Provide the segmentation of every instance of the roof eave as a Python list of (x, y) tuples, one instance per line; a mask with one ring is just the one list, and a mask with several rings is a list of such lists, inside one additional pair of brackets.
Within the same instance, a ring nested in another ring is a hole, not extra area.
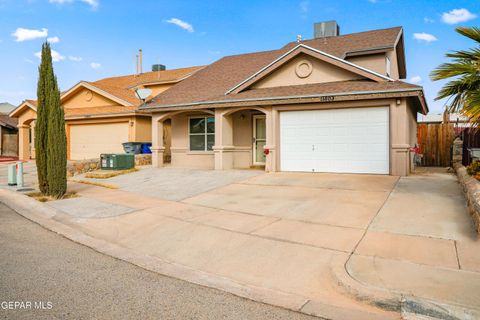
[(36, 112), (37, 111), (35, 106), (30, 103), (29, 101), (25, 100), (24, 100), (18, 107), (11, 111), (8, 115), (9, 117), (16, 118), (16, 113), (21, 112), (19, 111), (26, 107), (30, 108)]
[(362, 95), (383, 94), (408, 93), (418, 92), (423, 98), (423, 89), (420, 87), (415, 87), (413, 88), (379, 90), (358, 91), (340, 92), (332, 92), (328, 93), (304, 95), (290, 96), (283, 96), (259, 98), (234, 99), (224, 100), (220, 100), (204, 101), (180, 104), (162, 105), (150, 105), (142, 106), (138, 109), (141, 111), (146, 111), (150, 110), (163, 111), (161, 109), (181, 107), (190, 107), (212, 105), (232, 103), (269, 101), (274, 100), (286, 100), (310, 98), (318, 98), (334, 96), (339, 97)]
[(150, 114), (143, 112), (133, 111), (129, 111), (131, 112), (120, 112), (114, 113), (116, 112), (105, 113), (89, 114), (79, 115), (65, 116), (65, 120), (79, 120), (83, 119), (102, 118), (118, 117), (125, 116), (130, 116), (134, 115), (141, 116), (150, 116)]
[(404, 79), (407, 77), (406, 62), (405, 53), (405, 49), (403, 31), (403, 27), (399, 32), (395, 45), (397, 57), (397, 63), (399, 71), (399, 78)]
[(102, 89), (97, 87), (91, 83), (82, 80), (66, 91), (60, 97), (62, 102), (72, 94), (80, 87), (84, 87), (97, 93), (105, 97), (122, 105), (130, 107), (134, 106), (133, 104), (108, 92)]

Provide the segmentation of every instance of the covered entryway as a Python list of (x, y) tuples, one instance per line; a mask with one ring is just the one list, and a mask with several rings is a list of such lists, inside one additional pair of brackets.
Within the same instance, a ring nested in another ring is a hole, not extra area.
[(347, 173), (360, 173), (389, 174), (389, 107), (374, 107), (370, 108), (352, 108), (321, 110), (297, 111), (280, 112), (280, 167), (282, 171), (326, 172)]
[(69, 125), (69, 160), (77, 160), (99, 158), (100, 154), (105, 153), (124, 153), (122, 143), (129, 141), (129, 133), (128, 122), (117, 122), (113, 123), (85, 124)]

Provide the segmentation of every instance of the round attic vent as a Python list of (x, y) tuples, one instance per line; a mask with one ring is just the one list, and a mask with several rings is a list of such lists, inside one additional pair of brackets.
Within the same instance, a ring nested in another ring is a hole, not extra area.
[(91, 90), (87, 90), (85, 93), (85, 97), (86, 101), (91, 101), (93, 97), (93, 94)]
[(313, 70), (313, 66), (311, 62), (307, 60), (303, 60), (299, 62), (298, 62), (295, 68), (295, 72), (298, 77), (301, 78), (305, 78), (311, 75), (311, 74)]

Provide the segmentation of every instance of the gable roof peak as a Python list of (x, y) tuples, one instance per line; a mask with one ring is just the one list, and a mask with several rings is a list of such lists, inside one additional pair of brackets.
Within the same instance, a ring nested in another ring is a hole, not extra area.
[(308, 54), (313, 53), (317, 59), (321, 59), (325, 58), (325, 60), (335, 62), (345, 66), (347, 70), (361, 75), (375, 81), (393, 81), (393, 79), (381, 74), (335, 56), (315, 48), (309, 46), (303, 43), (297, 43), (296, 46), (281, 55), (262, 68), (224, 93), (228, 95), (232, 93), (237, 93), (248, 87), (255, 82), (263, 78), (268, 73), (270, 73), (288, 61), (294, 58), (300, 53), (304, 53)]

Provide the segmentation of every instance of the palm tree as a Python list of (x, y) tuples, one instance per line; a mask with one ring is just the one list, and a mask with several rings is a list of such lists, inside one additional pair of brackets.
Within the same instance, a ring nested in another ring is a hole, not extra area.
[(480, 28), (476, 27), (457, 27), (456, 32), (475, 41), (477, 46), (468, 50), (454, 51), (447, 53), (445, 57), (452, 58), (451, 62), (442, 64), (432, 71), (430, 76), (433, 81), (451, 79), (448, 83), (446, 83), (438, 93), (435, 100), (439, 100), (445, 98), (449, 98), (450, 105), (448, 106), (450, 112), (461, 112), (470, 118), (473, 123), (480, 124)]

